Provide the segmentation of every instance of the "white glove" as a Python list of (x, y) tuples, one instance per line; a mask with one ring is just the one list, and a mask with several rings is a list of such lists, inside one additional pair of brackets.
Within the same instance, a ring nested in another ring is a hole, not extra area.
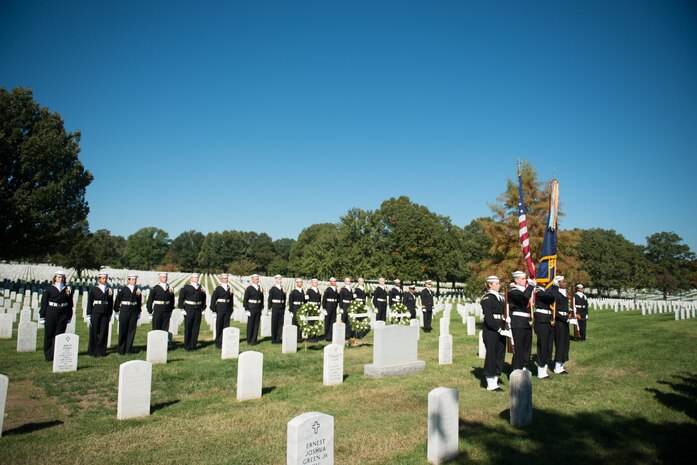
[(41, 318), (40, 317), (39, 322), (41, 326), (45, 326), (45, 318)]
[(115, 320), (118, 321), (119, 321), (119, 313), (115, 313)]
[(187, 314), (185, 310), (182, 310), (181, 312), (183, 316), (186, 316)]
[(536, 279), (527, 278), (529, 279), (527, 281), (529, 285), (537, 286), (536, 285)]
[(508, 316), (507, 318), (506, 316), (505, 322), (509, 324), (510, 326), (511, 320), (510, 316)]
[(569, 324), (578, 326), (578, 320), (575, 318), (571, 318), (573, 319), (569, 319), (568, 322)]
[(251, 317), (251, 312), (250, 311), (246, 311), (246, 315), (249, 317)]
[(91, 324), (91, 315), (87, 315), (85, 318), (85, 321), (89, 327)]
[(511, 338), (512, 338), (512, 332), (509, 330), (501, 330), (499, 334), (506, 337)]

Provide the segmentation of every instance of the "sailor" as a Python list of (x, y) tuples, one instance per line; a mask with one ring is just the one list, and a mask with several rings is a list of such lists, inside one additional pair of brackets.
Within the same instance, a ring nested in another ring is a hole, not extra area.
[(553, 308), (555, 300), (554, 296), (543, 286), (538, 285), (535, 290), (534, 331), (537, 337), (537, 353), (536, 357), (537, 369), (537, 378), (542, 379), (549, 377), (547, 371), (548, 367), (548, 363), (551, 359), (554, 330), (552, 323)]
[(569, 348), (570, 344), (569, 325), (577, 323), (577, 320), (569, 316), (569, 298), (567, 295), (566, 282), (563, 276), (559, 275), (554, 278), (553, 284), (550, 289), (550, 293), (554, 296), (555, 300), (556, 322), (554, 329), (554, 338), (555, 352), (554, 359), (555, 365), (553, 370), (555, 374), (567, 374), (564, 364), (569, 360)]
[(401, 282), (399, 279), (395, 279), (394, 284), (389, 294), (389, 304), (390, 308), (399, 303), (401, 303), (403, 295), (401, 288)]
[(229, 276), (226, 272), (220, 275), (220, 284), (216, 287), (211, 296), (210, 305), (210, 309), (216, 313), (216, 331), (215, 344), (217, 348), (222, 349), (223, 332), (225, 328), (229, 327), (230, 320), (233, 309), (233, 292), (232, 288), (229, 284)]
[(526, 274), (521, 271), (516, 271), (511, 274), (514, 280), (513, 286), (508, 292), (510, 326), (513, 338), (514, 348), (514, 352), (512, 362), (512, 369), (526, 369), (531, 360), (532, 332), (532, 321), (530, 309), (530, 300), (534, 290), (535, 280), (526, 280)]
[(308, 290), (305, 298), (306, 302), (309, 302), (314, 304), (319, 308), (321, 304), (322, 294), (318, 287), (319, 283), (318, 279), (314, 278), (311, 281), (311, 286)]
[(124, 355), (132, 351), (133, 342), (136, 334), (137, 322), (140, 318), (142, 303), (142, 294), (140, 290), (136, 285), (138, 276), (130, 273), (127, 277), (127, 285), (120, 288), (115, 298), (114, 307), (114, 311), (117, 315), (116, 317), (119, 322), (119, 334), (117, 350), (119, 354)]
[(357, 286), (354, 288), (354, 292), (353, 299), (359, 301), (363, 304), (367, 303), (366, 302), (365, 282), (363, 278), (358, 278), (357, 282)]
[(580, 341), (586, 341), (586, 324), (588, 317), (588, 301), (586, 296), (584, 293), (584, 287), (581, 283), (576, 286), (576, 292), (574, 295), (574, 307), (578, 322), (579, 328)]
[(258, 274), (251, 275), (251, 282), (244, 292), (243, 305), (248, 317), (247, 328), (247, 344), (253, 346), (258, 344), (257, 340), (260, 324), (260, 319), (264, 304), (263, 291), (259, 284), (260, 279)]
[(344, 285), (341, 289), (339, 293), (339, 305), (342, 311), (341, 317), (342, 321), (346, 326), (346, 334), (350, 334), (351, 329), (348, 317), (348, 310), (354, 298), (354, 291), (352, 287), (351, 279), (347, 277), (344, 280)]
[(336, 310), (338, 305), (339, 295), (336, 286), (336, 278), (331, 277), (329, 281), (329, 285), (325, 291), (322, 298), (322, 306), (325, 316), (324, 325), (325, 333), (325, 341), (332, 341), (333, 331), (333, 326), (336, 321)]
[[(292, 324), (297, 327), (299, 327), (297, 317), (297, 312), (300, 307), (304, 304), (305, 294), (303, 288), (303, 281), (300, 277), (295, 280), (295, 288), (289, 293), (287, 301), (288, 301), (288, 307), (289, 311), (292, 315)], [(299, 343), (302, 339), (302, 332), (298, 329), (297, 339)]]
[(433, 293), (431, 289), (432, 283), (430, 280), (425, 281), (425, 286), (420, 295), (421, 300), (421, 304), (423, 315), (424, 328), (424, 332), (431, 332), (432, 328), (431, 326), (433, 311), (434, 304)]
[(108, 274), (101, 271), (98, 275), (98, 284), (89, 288), (86, 313), (89, 327), (89, 335), (88, 354), (95, 357), (106, 355), (106, 350), (109, 326), (112, 317), (114, 300), (113, 292), (107, 283), (108, 278)]
[(505, 302), (503, 297), (499, 293), (501, 285), (498, 276), (490, 276), (486, 278), (487, 290), (481, 300), (481, 304), (483, 315), (483, 341), (486, 348), (486, 353), (484, 365), (484, 373), (487, 383), (486, 389), (490, 391), (500, 390), (498, 383), (498, 378), (502, 371), (504, 362), (506, 346), (506, 337), (512, 337), (512, 333), (508, 330), (504, 330), (504, 316)]
[(200, 285), (199, 281), (200, 275), (197, 273), (191, 273), (190, 280), (180, 291), (178, 305), (181, 310), (185, 318), (184, 322), (185, 326), (184, 342), (185, 350), (190, 351), (196, 350), (201, 321), (201, 315), (206, 307), (206, 298), (205, 289)]
[(274, 276), (274, 286), (270, 287), (268, 299), (267, 308), (271, 310), (271, 322), (272, 344), (281, 344), (282, 338), (283, 326), (286, 302), (286, 296), (282, 286), (282, 276), (278, 274)]
[(148, 313), (152, 315), (152, 330), (159, 330), (168, 331), (172, 312), (175, 306), (175, 298), (173, 290), (168, 283), (168, 273), (162, 272), (158, 274), (159, 283), (152, 288), (149, 294), (146, 306)]
[(378, 283), (372, 301), (374, 306), (377, 311), (376, 320), (381, 321), (386, 321), (387, 305), (387, 299), (388, 295), (385, 284), (385, 278), (379, 278)]
[(416, 318), (416, 298), (415, 293), (416, 285), (409, 285), (407, 293), (404, 294), (404, 304), (409, 312), (411, 320)]
[(72, 291), (70, 287), (66, 286), (66, 273), (62, 270), (57, 270), (52, 279), (52, 284), (45, 289), (42, 295), (40, 310), (40, 324), (44, 326), (44, 353), (46, 361), (53, 361), (55, 336), (65, 333), (68, 324), (71, 320), (73, 316), (73, 308)]

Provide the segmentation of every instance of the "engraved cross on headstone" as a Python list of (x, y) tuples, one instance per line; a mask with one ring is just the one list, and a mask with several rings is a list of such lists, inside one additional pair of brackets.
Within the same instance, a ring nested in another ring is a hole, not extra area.
[(316, 421), (315, 421), (312, 426), (313, 430), (314, 430), (314, 434), (318, 434), (318, 431), (320, 427), (320, 424)]

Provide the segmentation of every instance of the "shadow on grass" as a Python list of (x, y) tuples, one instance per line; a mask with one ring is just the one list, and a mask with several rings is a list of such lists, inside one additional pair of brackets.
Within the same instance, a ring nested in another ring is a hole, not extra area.
[(653, 394), (655, 399), (662, 404), (672, 410), (682, 412), (689, 416), (692, 420), (697, 420), (697, 374), (682, 373), (673, 376), (676, 382), (660, 381), (658, 383), (672, 389), (676, 393), (670, 392), (664, 392), (657, 389), (650, 388), (646, 388), (647, 391)]
[(275, 390), (276, 388), (276, 386), (270, 386), (266, 387), (263, 387), (262, 390), (262, 396), (269, 394)]
[[(533, 409), (533, 423), (529, 428), (512, 430), (503, 421), (497, 426), (459, 419), (459, 435), (469, 443), (481, 445), (487, 452), (487, 461), (473, 459), (464, 454), (449, 463), (485, 463), (498, 465), (519, 464), (544, 465), (603, 463), (681, 463), (693, 449), (693, 443), (697, 430), (697, 425), (677, 422), (653, 423), (644, 419), (624, 416), (612, 411), (587, 412), (566, 414), (542, 409)], [(498, 415), (507, 423), (510, 415), (507, 410)], [(530, 444), (521, 450), (519, 439)]]
[(180, 402), (179, 398), (174, 400), (159, 403), (151, 406), (150, 413), (152, 414), (157, 411), (176, 404)]
[(55, 426), (61, 425), (64, 423), (59, 420), (55, 420), (51, 421), (36, 423), (28, 423), (24, 425), (7, 430), (3, 432), (3, 436), (16, 435), (27, 434)]

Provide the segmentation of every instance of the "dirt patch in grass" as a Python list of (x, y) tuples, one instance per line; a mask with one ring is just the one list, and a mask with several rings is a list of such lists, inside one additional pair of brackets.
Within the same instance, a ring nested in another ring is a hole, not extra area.
[(10, 379), (6, 403), (6, 409), (3, 430), (7, 431), (30, 424), (49, 423), (47, 422), (58, 421), (63, 422), (67, 416), (68, 411), (55, 400), (47, 396), (44, 391), (38, 388), (30, 381), (19, 381), (13, 383)]

